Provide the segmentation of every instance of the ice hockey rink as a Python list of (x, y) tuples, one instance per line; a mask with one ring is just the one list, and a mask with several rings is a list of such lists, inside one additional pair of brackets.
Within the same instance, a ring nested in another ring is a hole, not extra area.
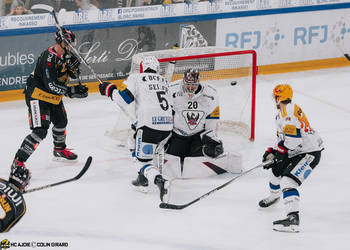
[[(35, 242), (38, 248), (45, 249), (36, 243), (57, 242), (68, 243), (68, 247), (59, 248), (79, 250), (88, 249), (110, 250), (114, 249), (141, 250), (171, 250), (175, 249), (194, 250), (280, 250), (312, 249), (323, 250), (335, 249), (340, 250), (349, 249), (350, 217), (350, 167), (349, 163), (350, 133), (350, 67), (271, 75), (259, 75), (257, 79), (256, 141), (224, 145), (226, 150), (240, 152), (243, 156), (243, 167), (247, 170), (259, 164), (266, 148), (275, 142), (274, 106), (271, 89), (278, 83), (289, 83), (294, 90), (294, 100), (305, 112), (312, 126), (319, 132), (325, 143), (325, 148), (320, 163), (300, 189), (301, 232), (297, 234), (273, 232), (272, 221), (285, 216), (282, 202), (272, 209), (262, 211), (257, 208), (258, 201), (268, 195), (267, 170), (259, 169), (239, 178), (223, 189), (182, 210), (163, 210), (158, 207), (160, 201), (156, 189), (147, 195), (135, 191), (130, 184), (137, 172), (128, 153), (122, 150), (109, 150), (103, 143), (104, 132), (114, 126), (116, 121), (115, 106), (110, 100), (95, 93), (82, 100), (64, 100), (69, 119), (67, 131), (67, 145), (79, 155), (80, 162), (72, 164), (52, 162), (52, 138), (51, 131), (26, 164), (32, 171), (31, 188), (70, 178), (78, 173), (89, 154), (93, 157), (92, 165), (86, 174), (78, 181), (31, 193), (26, 194), (27, 212), (20, 222), (9, 232), (1, 235), (1, 239), (7, 239), (11, 242)], [(1, 178), (8, 178), (11, 162), (24, 137), (30, 132), (27, 120), (27, 109), (23, 100), (0, 104)], [(231, 179), (231, 174), (216, 177), (192, 180), (177, 180), (172, 183), (171, 190), (177, 200), (169, 200), (181, 204), (186, 203)], [(230, 107), (230, 100), (221, 100), (221, 106)]]

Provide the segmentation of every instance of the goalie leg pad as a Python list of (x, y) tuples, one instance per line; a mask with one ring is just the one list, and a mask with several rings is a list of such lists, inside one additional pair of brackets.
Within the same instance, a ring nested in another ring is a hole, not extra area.
[(165, 154), (165, 163), (163, 167), (163, 174), (169, 179), (181, 178), (182, 174), (181, 167), (181, 160), (179, 156), (175, 156), (170, 154)]
[(215, 159), (210, 158), (206, 157), (185, 157), (182, 175), (183, 178), (200, 178), (212, 176), (228, 172), (231, 173), (238, 174), (242, 172), (242, 158), (240, 154), (233, 153), (227, 152), (222, 157)]

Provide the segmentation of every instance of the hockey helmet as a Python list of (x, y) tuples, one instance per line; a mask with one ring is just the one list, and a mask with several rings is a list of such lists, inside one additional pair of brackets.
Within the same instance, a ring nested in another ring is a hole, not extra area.
[(280, 84), (276, 86), (273, 91), (273, 96), (276, 102), (291, 101), (293, 96), (293, 91), (290, 85), (288, 84)]
[(63, 42), (63, 38), (62, 35), (68, 40), (68, 42), (73, 43), (75, 42), (75, 36), (73, 32), (65, 28), (62, 28), (62, 34), (61, 33), (58, 29), (57, 31), (56, 34), (56, 41), (59, 45), (60, 44)]
[(141, 65), (141, 72), (145, 72), (150, 70), (156, 72), (154, 73), (159, 73), (160, 71), (160, 66), (159, 62), (155, 56), (147, 56), (143, 58)]
[(198, 88), (200, 81), (200, 75), (198, 70), (196, 69), (190, 68), (185, 71), (183, 76), (184, 92), (188, 93), (190, 96), (190, 97), (195, 93)]

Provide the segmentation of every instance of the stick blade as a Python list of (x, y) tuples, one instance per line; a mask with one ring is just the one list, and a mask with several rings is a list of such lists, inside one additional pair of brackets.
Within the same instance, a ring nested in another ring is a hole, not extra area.
[(344, 55), (348, 61), (350, 61), (350, 57), (349, 54), (344, 54)]
[(81, 176), (85, 174), (85, 173), (88, 169), (90, 166), (92, 162), (92, 158), (90, 155), (87, 159), (85, 164), (83, 168), (80, 172), (75, 178), (77, 181), (80, 177), (81, 179)]
[(159, 207), (163, 209), (181, 210), (182, 209), (186, 207), (185, 205), (178, 205), (166, 203), (163, 202), (159, 204)]

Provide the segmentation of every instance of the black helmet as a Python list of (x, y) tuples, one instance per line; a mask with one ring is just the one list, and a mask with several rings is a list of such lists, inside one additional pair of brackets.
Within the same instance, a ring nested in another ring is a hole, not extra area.
[(65, 28), (62, 28), (62, 34), (61, 36), (61, 34), (59, 30), (56, 33), (56, 42), (60, 45), (63, 40), (62, 36), (63, 34), (66, 40), (67, 38), (68, 42), (73, 43), (75, 42), (75, 36), (73, 32)]

